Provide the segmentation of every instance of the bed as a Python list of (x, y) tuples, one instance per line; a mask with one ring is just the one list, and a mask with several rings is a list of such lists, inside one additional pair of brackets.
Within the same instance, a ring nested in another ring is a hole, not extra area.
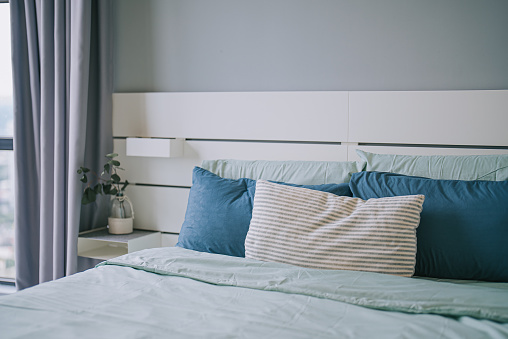
[[(2, 338), (148, 338), (152, 337), (195, 338), (508, 338), (508, 207), (508, 157), (503, 150), (505, 139), (478, 139), (477, 135), (460, 139), (461, 133), (455, 133), (453, 144), (493, 146), (474, 150), (469, 155), (387, 154), (364, 151), (378, 142), (375, 129), (360, 123), (374, 134), (366, 144), (348, 143), (362, 137), (354, 109), (369, 112), (373, 107), (359, 107), (353, 97), (362, 93), (348, 94), (347, 136), (348, 158), (337, 161), (220, 159), (203, 161), (190, 169), (192, 181), (176, 246), (142, 250), (102, 262), (95, 268), (0, 298), (0, 326)], [(383, 137), (396, 146), (401, 146), (388, 118)], [(260, 138), (279, 142), (269, 130), (257, 133)], [(418, 133), (412, 133), (414, 138), (403, 136), (412, 147), (419, 146)], [(446, 136), (431, 136), (435, 144), (450, 144)], [(371, 93), (374, 97), (368, 105), (380, 106), (375, 97), (381, 93)], [(200, 134), (207, 142), (217, 136)]]
[[(462, 256), (483, 247), (474, 246), (453, 259), (431, 252), (430, 257), (451, 265), (446, 273), (426, 257), (415, 257), (416, 247), (409, 257), (409, 270), (390, 271), (393, 265), (400, 267), (398, 259), (380, 264), (387, 252), (401, 257), (400, 249), (373, 253), (376, 265), (364, 265), (368, 253), (363, 253), (360, 260), (343, 260), (345, 255), (366, 250), (358, 247), (334, 257), (333, 248), (348, 246), (340, 240), (351, 236), (342, 234), (323, 252), (333, 260), (311, 259), (334, 234), (319, 234), (331, 220), (308, 234), (298, 233), (296, 238), (286, 238), (290, 246), (275, 239), (290, 234), (301, 215), (295, 215), (292, 221), (283, 221), (290, 213), (297, 214), (319, 193), (318, 199), (358, 199), (350, 196), (372, 193), (359, 192), (364, 181), (409, 180), (423, 181), (427, 187), (437, 184), (453, 184), (463, 203), (469, 198), (480, 204), (476, 191), (467, 196), (466, 192), (476, 185), (485, 185), (483, 200), (499, 189), (501, 196), (494, 194), (488, 204), (501, 199), (502, 206), (508, 197), (507, 181), (475, 181), (435, 179), (372, 171), (354, 172), (356, 163), (299, 163), (285, 162), (286, 174), (292, 176), (291, 167), (307, 173), (310, 167), (319, 177), (322, 170), (337, 173), (335, 166), (346, 167), (344, 178), (331, 177), (330, 181), (344, 181), (351, 175), (350, 183), (307, 185), (285, 184), (275, 181), (223, 178), (202, 167), (195, 167), (186, 219), (182, 229), (178, 246), (143, 250), (103, 262), (93, 269), (0, 298), (2, 337), (79, 338), (115, 337), (128, 338), (153, 337), (211, 338), (216, 337), (275, 338), (372, 338), (406, 337), (411, 338), (508, 338), (508, 290), (506, 262), (496, 266), (481, 262), (488, 259), (475, 254), (476, 264), (464, 264)], [(266, 172), (273, 162), (217, 161), (204, 163), (204, 167), (235, 172), (239, 170), (250, 172), (250, 177), (274, 175)], [(506, 230), (487, 240), (492, 247), (500, 237), (502, 247), (488, 253), (506, 259)], [(499, 215), (498, 226), (506, 228), (506, 207), (488, 206)], [(404, 189), (414, 184), (404, 183), (381, 185), (381, 188)], [(486, 156), (484, 162), (508, 161), (508, 157)], [(422, 195), (414, 195), (417, 209), (414, 215), (420, 216)], [(435, 218), (435, 203), (428, 208), (426, 218)], [(389, 226), (395, 218), (392, 203), (389, 210)], [(254, 230), (262, 234), (257, 245), (248, 244), (256, 241)], [(415, 264), (418, 272), (430, 278), (413, 277)], [(414, 231), (423, 225), (417, 217), (417, 225), (407, 226)], [(335, 268), (347, 264), (360, 265), (360, 268)], [(304, 254), (298, 247), (303, 241), (308, 246)], [(367, 243), (378, 245), (378, 240), (362, 238)], [(275, 214), (282, 210), (282, 216), (267, 215), (272, 208)], [(312, 216), (313, 211), (305, 211), (304, 217)], [(441, 199), (430, 193), (428, 199)], [(316, 238), (308, 243), (301, 238)], [(404, 247), (406, 239), (395, 247)], [(432, 243), (441, 237), (434, 234)], [(377, 190), (370, 182), (366, 187)], [(309, 221), (304, 228), (314, 226)], [(375, 205), (373, 211), (383, 208)], [(357, 224), (353, 230), (363, 227)]]
[(506, 312), (506, 290), (465, 284), (456, 284), (348, 271), (324, 271), (303, 269), (292, 266), (260, 262), (175, 248), (163, 248), (143, 251), (110, 261), (92, 270), (21, 292), (18, 296), (2, 297), (2, 338), (144, 338), (154, 337), (191, 338), (398, 338), (505, 338), (508, 334)]

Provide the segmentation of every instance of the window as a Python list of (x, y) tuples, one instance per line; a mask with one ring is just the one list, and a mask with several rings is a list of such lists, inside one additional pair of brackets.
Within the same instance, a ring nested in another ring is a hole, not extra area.
[(0, 1), (0, 280), (10, 280), (15, 278), (14, 246), (14, 167), (13, 144), (13, 116), (12, 83), (11, 47), (10, 34), (10, 12), (9, 3), (4, 1)]

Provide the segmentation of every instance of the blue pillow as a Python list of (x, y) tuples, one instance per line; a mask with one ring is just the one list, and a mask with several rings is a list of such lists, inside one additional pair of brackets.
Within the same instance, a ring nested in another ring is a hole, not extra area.
[[(244, 245), (252, 214), (253, 202), (255, 192), (256, 180), (243, 178), (237, 180), (225, 179), (199, 167), (195, 167), (193, 171), (193, 179), (184, 222), (176, 246), (203, 252), (215, 253), (241, 257), (245, 257), (245, 249)], [(352, 196), (348, 183), (340, 184), (304, 185), (286, 184), (288, 185), (307, 188), (331, 193), (344, 196)]]
[(364, 199), (419, 194), (425, 195), (420, 224), (417, 230), (417, 250), (415, 275), (440, 278), (494, 281), (508, 281), (508, 181), (477, 181), (439, 180), (388, 173), (374, 172), (354, 173), (349, 186), (354, 196)]

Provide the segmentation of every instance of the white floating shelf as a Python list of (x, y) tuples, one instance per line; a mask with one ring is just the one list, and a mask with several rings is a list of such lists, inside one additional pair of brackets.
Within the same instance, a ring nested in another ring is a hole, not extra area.
[(134, 230), (131, 234), (118, 235), (110, 234), (106, 228), (102, 228), (94, 230), (80, 233), (78, 240), (78, 256), (104, 260), (106, 260), (136, 251), (148, 248), (161, 247), (161, 233), (141, 230)]
[(152, 157), (179, 157), (183, 156), (183, 143), (184, 139), (143, 138), (126, 138), (126, 155), (129, 156)]

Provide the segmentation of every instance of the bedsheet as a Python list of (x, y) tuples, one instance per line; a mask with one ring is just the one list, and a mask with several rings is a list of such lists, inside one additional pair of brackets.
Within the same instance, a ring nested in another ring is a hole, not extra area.
[(149, 338), (153, 337), (190, 338), (495, 338), (508, 338), (508, 292), (503, 289), (351, 271), (324, 271), (193, 251), (180, 248), (159, 248), (136, 252), (101, 263), (96, 268), (0, 298), (0, 338)]

